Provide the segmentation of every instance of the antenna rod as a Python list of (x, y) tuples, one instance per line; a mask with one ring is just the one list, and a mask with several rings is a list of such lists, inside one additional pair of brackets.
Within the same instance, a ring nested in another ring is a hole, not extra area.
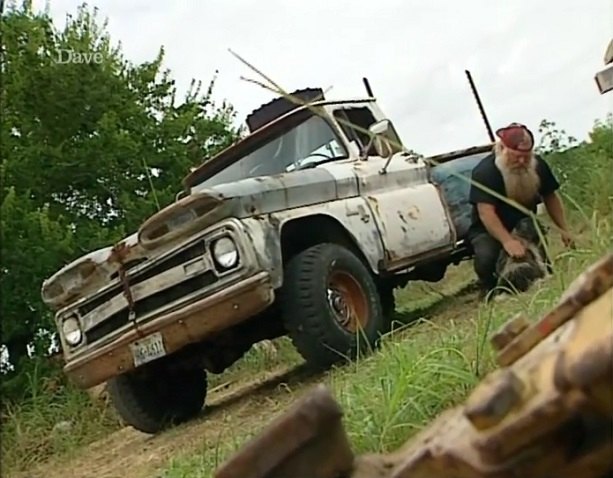
[(368, 95), (372, 98), (374, 97), (373, 92), (370, 85), (369, 80), (365, 77), (364, 76), (363, 81), (364, 85), (366, 89)]
[(473, 94), (475, 98), (481, 114), (482, 118), (484, 122), (491, 142), (495, 142), (495, 138), (491, 127), (486, 114), (482, 103), (475, 85), (469, 70), (464, 70), (468, 78)]

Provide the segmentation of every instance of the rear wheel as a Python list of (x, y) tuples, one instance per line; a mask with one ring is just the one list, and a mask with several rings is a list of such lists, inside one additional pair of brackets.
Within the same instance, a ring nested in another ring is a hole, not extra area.
[(205, 370), (197, 369), (186, 369), (169, 371), (152, 368), (148, 370), (140, 370), (115, 377), (108, 382), (108, 391), (112, 402), (120, 417), (126, 424), (146, 433), (155, 433), (175, 424), (189, 420), (198, 414), (203, 407), (207, 391), (207, 375)]
[(378, 346), (380, 336), (389, 330), (390, 322), (383, 309), (380, 296), (372, 274), (359, 258), (349, 250), (336, 244), (327, 243), (314, 246), (302, 251), (290, 260), (286, 266), (281, 297), (282, 317), (289, 335), (298, 351), (308, 363), (317, 368), (325, 368), (339, 361), (352, 360), (361, 355), (365, 355)]

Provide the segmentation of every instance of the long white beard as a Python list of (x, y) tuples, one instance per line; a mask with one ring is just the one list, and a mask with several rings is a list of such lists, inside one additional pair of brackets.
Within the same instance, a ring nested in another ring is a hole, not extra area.
[(525, 207), (531, 207), (536, 200), (540, 186), (540, 179), (536, 170), (536, 159), (533, 155), (529, 165), (525, 168), (510, 169), (505, 163), (504, 158), (497, 152), (495, 162), (502, 174), (506, 191), (506, 196)]

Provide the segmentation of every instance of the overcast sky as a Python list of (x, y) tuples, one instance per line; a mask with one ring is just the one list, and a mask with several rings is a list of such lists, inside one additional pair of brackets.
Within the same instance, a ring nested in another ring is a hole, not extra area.
[[(394, 121), (405, 145), (427, 155), (487, 142), (487, 135), (465, 76), (465, 68), (471, 70), (493, 128), (514, 121), (524, 122), (536, 132), (541, 119), (547, 118), (580, 139), (585, 139), (596, 118), (604, 118), (613, 106), (613, 93), (600, 96), (593, 78), (596, 71), (604, 67), (603, 54), (613, 34), (613, 0), (518, 0), (508, 1), (478, 0), (381, 0), (360, 2), (345, 0), (200, 0), (94, 0), (87, 3), (99, 8), (101, 18), (107, 17), (113, 42), (121, 41), (124, 54), (135, 63), (152, 59), (162, 44), (166, 52), (165, 63), (183, 91), (194, 77), (206, 85), (219, 69), (214, 99), (228, 99), (236, 108), (240, 119), (273, 96), (270, 92), (241, 80), (240, 76), (255, 76), (227, 51), (234, 50), (268, 74), (289, 91), (309, 86), (332, 87), (327, 97), (364, 96), (362, 77), (367, 75), (384, 112)], [(74, 13), (81, 2), (74, 0), (50, 0), (50, 10), (58, 27), (63, 27), (66, 13)], [(35, 0), (34, 4), (44, 8), (44, 1)]]

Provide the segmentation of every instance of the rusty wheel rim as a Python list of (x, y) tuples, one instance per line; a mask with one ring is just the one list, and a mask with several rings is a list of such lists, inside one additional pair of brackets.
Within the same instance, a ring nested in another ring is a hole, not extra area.
[(351, 275), (342, 271), (333, 271), (329, 278), (327, 289), (327, 296), (329, 305), (333, 313), (335, 320), (346, 330), (352, 333), (364, 328), (368, 322), (369, 318), (369, 314), (368, 301), (364, 290), (358, 281)]

